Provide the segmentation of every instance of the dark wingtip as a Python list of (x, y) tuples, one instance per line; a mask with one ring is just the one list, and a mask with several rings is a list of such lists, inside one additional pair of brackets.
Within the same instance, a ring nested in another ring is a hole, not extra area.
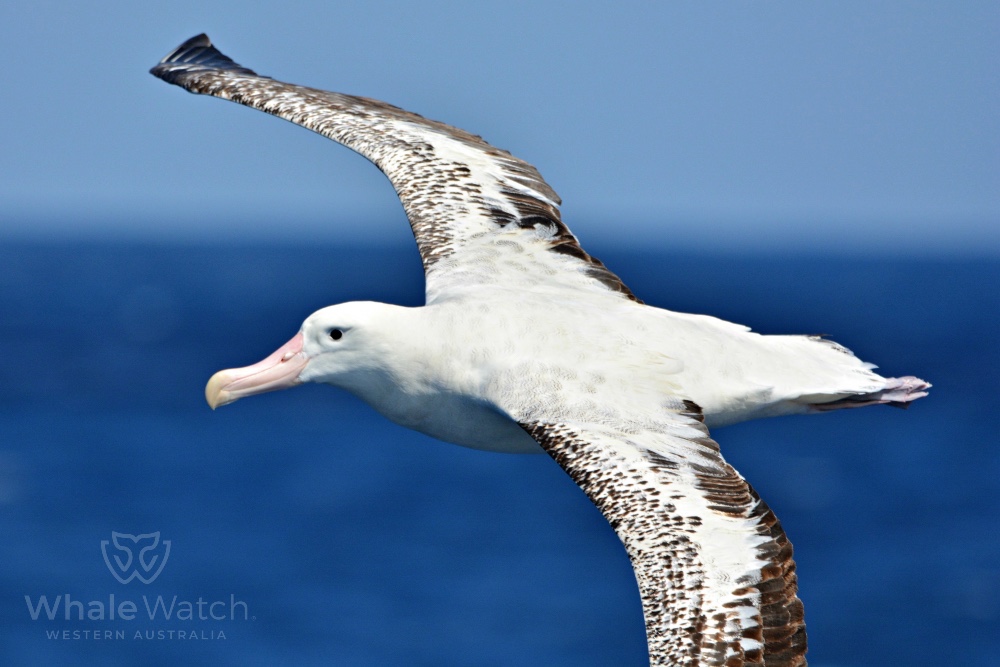
[(161, 60), (161, 63), (170, 61), (177, 52), (187, 51), (196, 47), (208, 48), (212, 46), (212, 42), (206, 33), (202, 33), (190, 38), (174, 49), (175, 50)]
[(228, 71), (251, 76), (257, 76), (255, 72), (238, 64), (215, 48), (207, 34), (202, 33), (187, 40), (162, 59), (157, 65), (150, 70), (151, 74), (169, 83), (183, 85), (182, 76), (188, 74), (210, 71)]

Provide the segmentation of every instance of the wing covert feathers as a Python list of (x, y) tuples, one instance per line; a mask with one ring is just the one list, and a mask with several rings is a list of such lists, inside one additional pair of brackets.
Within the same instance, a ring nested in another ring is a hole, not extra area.
[[(572, 423), (534, 422), (521, 425), (587, 494), (619, 535), (631, 559), (641, 593), (651, 664), (689, 667), (760, 665), (771, 667), (805, 666), (806, 638), (802, 602), (796, 597), (797, 583), (791, 545), (774, 514), (733, 468), (726, 464), (702, 425), (695, 423), (706, 436), (681, 442), (675, 435), (615, 432), (602, 425)], [(639, 443), (660, 440), (649, 449)]]
[(505, 288), (529, 289), (541, 282), (603, 292), (639, 301), (617, 276), (584, 250), (561, 219), (558, 196), (533, 166), (467, 132), (379, 101), (285, 83), (255, 74), (218, 51), (204, 33), (183, 43), (150, 71), (153, 75), (192, 92), (226, 99), (272, 114), (339, 142), (371, 160), (387, 175), (401, 200), (419, 248), (427, 278), (428, 303), (470, 286), (501, 285)]

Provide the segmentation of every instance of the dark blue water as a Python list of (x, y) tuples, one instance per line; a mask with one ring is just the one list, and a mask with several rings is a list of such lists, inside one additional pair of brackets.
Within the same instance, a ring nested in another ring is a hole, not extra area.
[[(415, 305), (423, 301), (419, 262), (414, 249), (9, 245), (0, 251), (0, 665), (639, 665), (645, 662), (644, 634), (636, 586), (624, 550), (589, 501), (548, 458), (483, 453), (446, 445), (391, 425), (354, 399), (327, 387), (311, 386), (242, 401), (213, 413), (204, 405), (203, 383), (217, 369), (255, 362), (292, 336), (311, 310), (343, 300), (372, 299)], [(827, 333), (891, 375), (914, 374), (934, 382), (933, 394), (907, 411), (877, 408), (739, 425), (715, 433), (726, 454), (776, 510), (795, 546), (814, 665), (991, 665), (1000, 613), (999, 459), (996, 414), (1000, 262), (606, 254), (601, 255), (641, 297), (658, 306), (715, 314), (767, 333)], [(163, 571), (151, 584), (116, 582), (103, 558), (100, 544), (113, 533), (159, 533), (172, 547)], [(147, 619), (142, 600), (175, 599), (194, 610), (192, 618)], [(29, 613), (42, 596), (82, 601), (83, 618)], [(136, 619), (107, 618), (111, 595), (139, 606)]]

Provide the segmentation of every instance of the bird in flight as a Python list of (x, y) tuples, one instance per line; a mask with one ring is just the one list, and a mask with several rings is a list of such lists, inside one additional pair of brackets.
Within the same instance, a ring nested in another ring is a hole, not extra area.
[(926, 395), (929, 384), (915, 377), (883, 378), (841, 345), (817, 336), (765, 336), (711, 316), (677, 313), (644, 304), (613, 272), (583, 249), (560, 217), (561, 200), (533, 166), (467, 132), (379, 101), (280, 82), (260, 75), (223, 55), (203, 33), (183, 43), (150, 71), (157, 77), (191, 92), (238, 102), (307, 128), (364, 155), (385, 173), (401, 200), (420, 251), (426, 279), (426, 305), (416, 308), (357, 301), (323, 308), (308, 317), (293, 338), (260, 363), (214, 374), (205, 390), (212, 409), (244, 397), (309, 382), (326, 383), (354, 393), (392, 421), (445, 441), (498, 452), (546, 452), (571, 476), (613, 526), (632, 562), (641, 595), (651, 665), (805, 666), (806, 634), (791, 545), (773, 511), (723, 457), (709, 429), (749, 419), (884, 404), (901, 406)]

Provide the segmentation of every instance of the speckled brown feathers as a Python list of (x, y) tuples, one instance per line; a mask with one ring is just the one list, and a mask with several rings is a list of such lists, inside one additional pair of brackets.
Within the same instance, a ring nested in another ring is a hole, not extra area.
[[(642, 597), (651, 664), (690, 667), (760, 665), (772, 667), (796, 667), (805, 665), (806, 639), (802, 604), (796, 596), (796, 578), (791, 546), (773, 513), (734, 469), (723, 460), (714, 441), (702, 436), (682, 442), (674, 434), (656, 433), (633, 435), (634, 442), (599, 425), (536, 422), (521, 424), (590, 497), (619, 535), (633, 564)], [(728, 556), (721, 549), (737, 555), (720, 578), (719, 560)], [(741, 566), (740, 550), (753, 555)], [(657, 443), (661, 446), (646, 449), (640, 442)]]
[[(598, 260), (584, 251), (559, 215), (560, 199), (532, 165), (488, 144), (480, 137), (379, 101), (279, 82), (256, 74), (219, 52), (205, 35), (199, 35), (182, 44), (150, 71), (156, 76), (191, 92), (230, 100), (272, 114), (333, 139), (367, 157), (387, 175), (400, 198), (409, 219), (427, 274), (429, 302), (451, 289), (491, 283), (491, 266), (498, 253), (517, 253), (525, 271), (524, 286), (547, 280), (555, 266), (562, 281), (574, 273), (581, 286), (604, 290), (638, 301), (629, 289)], [(536, 253), (537, 248), (553, 252)]]

